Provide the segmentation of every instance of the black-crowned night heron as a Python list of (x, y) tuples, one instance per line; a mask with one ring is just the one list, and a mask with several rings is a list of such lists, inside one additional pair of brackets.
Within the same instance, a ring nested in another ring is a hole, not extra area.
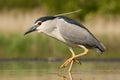
[[(72, 55), (72, 57), (66, 60), (63, 65), (60, 66), (60, 68), (67, 66), (71, 61), (71, 64), (68, 71), (70, 72), (72, 67), (73, 62), (75, 62), (79, 63), (81, 62), (76, 59), (77, 58), (84, 55), (88, 53), (88, 49), (97, 49), (95, 50), (99, 53), (103, 53), (105, 51), (105, 47), (104, 46), (100, 41), (96, 39), (94, 35), (86, 28), (83, 25), (76, 21), (67, 17), (63, 16), (45, 16), (47, 17), (42, 17), (36, 20), (33, 27), (31, 28), (26, 32), (25, 31), (25, 35), (29, 33), (35, 31), (39, 31), (37, 32), (43, 33), (60, 41), (61, 41), (69, 46), (69, 50), (71, 51)], [(74, 47), (83, 48), (84, 50), (84, 52), (80, 54), (75, 55), (74, 51), (73, 50)]]

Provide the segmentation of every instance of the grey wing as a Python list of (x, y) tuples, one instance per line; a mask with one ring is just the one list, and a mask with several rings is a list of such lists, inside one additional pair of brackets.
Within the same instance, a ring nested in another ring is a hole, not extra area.
[(81, 27), (77, 25), (71, 24), (61, 19), (61, 21), (60, 19), (57, 23), (59, 29), (62, 36), (66, 41), (70, 43), (79, 45), (83, 45), (87, 47), (96, 47), (99, 42), (98, 41), (89, 31), (84, 28)]

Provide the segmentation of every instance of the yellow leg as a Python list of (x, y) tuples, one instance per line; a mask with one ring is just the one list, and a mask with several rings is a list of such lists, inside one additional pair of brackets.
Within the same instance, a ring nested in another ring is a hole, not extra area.
[[(80, 54), (76, 55), (75, 54), (72, 48), (69, 48), (72, 54), (72, 57), (66, 60), (60, 67), (61, 68), (65, 67), (71, 62), (73, 65), (72, 61), (75, 62), (79, 63), (81, 62), (76, 59), (76, 58), (84, 55), (87, 54), (88, 50), (88, 49), (83, 46), (80, 45), (78, 46), (84, 49), (84, 52)], [(68, 68), (71, 69), (72, 67), (72, 66), (71, 64), (71, 68)], [(72, 70), (70, 70), (70, 71), (71, 71)]]
[(74, 61), (72, 59), (70, 66), (68, 70), (68, 73), (70, 80), (74, 80), (73, 79), (71, 72), (72, 66)]
[[(68, 70), (68, 73), (70, 80), (73, 80), (72, 73), (71, 75), (72, 66), (74, 62), (79, 63), (81, 62), (76, 59), (76, 58), (81, 56), (87, 54), (88, 50), (88, 49), (83, 46), (79, 46), (85, 50), (83, 53), (76, 55), (75, 54), (72, 48), (69, 48), (72, 54), (72, 57), (65, 61), (63, 65), (60, 66), (60, 68), (66, 67), (70, 62), (71, 62), (70, 66)], [(65, 77), (65, 79), (66, 79), (66, 78)]]

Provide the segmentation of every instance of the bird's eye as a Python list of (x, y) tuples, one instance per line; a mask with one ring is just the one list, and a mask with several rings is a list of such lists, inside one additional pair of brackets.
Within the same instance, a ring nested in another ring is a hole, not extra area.
[(42, 23), (43, 22), (38, 22), (38, 25), (41, 25)]

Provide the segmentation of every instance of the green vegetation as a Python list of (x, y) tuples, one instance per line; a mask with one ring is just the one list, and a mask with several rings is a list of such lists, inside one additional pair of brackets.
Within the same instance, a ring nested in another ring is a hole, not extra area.
[[(67, 53), (69, 52), (64, 50), (66, 50), (64, 46), (60, 44), (61, 45), (57, 44), (58, 41), (54, 43), (53, 39), (48, 39), (48, 38), (43, 36), (42, 34), (41, 36), (35, 35), (37, 36), (33, 35), (32, 34), (32, 38), (29, 34), (29, 36), (25, 36), (22, 34), (11, 34), (8, 36), (7, 36), (3, 34), (1, 34), (0, 37), (0, 58), (35, 58), (33, 57), (40, 58), (40, 57), (43, 58), (54, 57), (54, 56), (58, 57), (57, 56), (61, 57), (63, 55), (67, 52)], [(60, 53), (59, 51), (64, 51)]]
[[(48, 10), (50, 14), (62, 13), (76, 10), (80, 9), (83, 10), (79, 13), (77, 13), (73, 16), (72, 17), (78, 18), (78, 17), (83, 20), (89, 15), (91, 16), (97, 14), (109, 14), (113, 16), (116, 15), (120, 14), (120, 0), (99, 0), (101, 1), (95, 0), (91, 0), (93, 1), (87, 0), (58, 0), (60, 1), (52, 0), (13, 0), (0, 0), (0, 7), (1, 11), (4, 10), (12, 10), (16, 9), (21, 10), (31, 10), (31, 11), (35, 9), (39, 10), (40, 9), (44, 9)], [(66, 46), (58, 41), (55, 40), (47, 37), (43, 35), (35, 35), (23, 36), (23, 34), (14, 33), (12, 34), (6, 35), (1, 33), (0, 36), (0, 58), (41, 58), (56, 57), (61, 58), (70, 56), (69, 51)], [(112, 39), (105, 35), (102, 35), (104, 36), (100, 39), (104, 41), (105, 43), (107, 48), (109, 55), (104, 54), (103, 58), (120, 58), (118, 53), (120, 52), (118, 44), (120, 43), (120, 38), (119, 40), (118, 36), (112, 36), (111, 35)], [(94, 51), (91, 51), (91, 53), (94, 53), (85, 57), (85, 58), (89, 56), (89, 58), (98, 58)], [(116, 42), (115, 44), (113, 39), (115, 39), (117, 43)], [(79, 50), (78, 49), (75, 51), (79, 53)], [(114, 51), (112, 50), (113, 48), (114, 50)], [(113, 54), (115, 53), (116, 55)]]
[(0, 9), (9, 9), (7, 10), (16, 9), (26, 10), (37, 9), (47, 9), (49, 12), (50, 13), (52, 14), (61, 13), (72, 11), (80, 9), (83, 10), (78, 14), (75, 15), (77, 16), (73, 16), (77, 18), (78, 17), (82, 20), (86, 19), (84, 18), (87, 17), (89, 15), (93, 15), (93, 14), (95, 15), (97, 13), (108, 15), (116, 15), (120, 14), (120, 7), (119, 3), (120, 5), (120, 0), (99, 0), (101, 1), (95, 0), (90, 1), (92, 0), (58, 0), (60, 1), (52, 0), (33, 0), (35, 1), (31, 0), (0, 0)]
[[(68, 49), (67, 46), (58, 41), (51, 38), (49, 38), (46, 36), (37, 34), (35, 35), (31, 35), (33, 34), (25, 36), (23, 34), (19, 34), (15, 33), (17, 34), (11, 34), (7, 35), (3, 34), (0, 34), (0, 58), (68, 58), (70, 55), (71, 54)], [(115, 41), (118, 43), (114, 43), (113, 39), (111, 39), (107, 37), (103, 36), (105, 37), (101, 37), (101, 40), (106, 43), (105, 44), (107, 48), (106, 54), (102, 55), (101, 57), (97, 54), (96, 53), (94, 50), (91, 50), (88, 55), (84, 57), (84, 56), (80, 58), (88, 58), (86, 59), (91, 58), (120, 58), (120, 53), (119, 55), (120, 50), (119, 49), (119, 45), (116, 44), (120, 44), (120, 39), (116, 37), (113, 38), (117, 40)], [(82, 50), (78, 49), (76, 49), (74, 50), (78, 53)], [(114, 52), (113, 50), (114, 48)]]
[[(116, 23), (119, 27), (118, 21), (119, 23), (119, 19), (117, 21), (116, 18), (117, 17), (119, 18), (120, 12), (120, 0), (0, 0), (0, 12), (4, 11), (3, 12), (1, 16), (0, 18), (1, 20), (0, 31), (0, 59), (6, 59), (21, 58), (25, 59), (36, 58), (44, 58), (48, 59), (55, 58), (67, 58), (71, 56), (71, 54), (66, 45), (54, 39), (48, 37), (44, 35), (36, 34), (32, 34), (25, 36), (21, 33), (15, 33), (20, 30), (18, 30), (14, 32), (13, 33), (9, 32), (12, 28), (15, 29), (12, 31), (16, 30), (16, 24), (17, 28), (25, 24), (30, 25), (28, 24), (32, 22), (33, 18), (40, 16), (45, 13), (46, 15), (47, 11), (49, 15), (53, 15), (67, 12), (74, 11), (80, 9), (81, 9), (81, 12), (69, 15), (71, 18), (85, 20), (86, 22), (88, 18), (92, 16), (93, 18), (100, 15), (100, 18), (106, 16), (112, 16), (111, 22), (108, 23), (109, 19), (106, 19), (106, 22), (102, 23), (100, 22), (104, 26), (104, 24), (111, 24), (104, 29), (110, 29), (110, 33), (107, 34), (107, 32), (102, 35), (98, 33), (98, 34), (100, 41), (104, 42), (105, 45), (107, 49), (104, 55), (100, 55), (95, 52), (94, 50), (90, 50), (89, 54), (85, 56), (80, 57), (86, 59), (92, 58), (95, 59), (120, 59), (120, 49), (119, 43), (120, 45), (119, 31), (116, 32), (119, 34), (114, 34), (114, 33), (116, 29), (114, 30), (115, 27), (118, 29), (115, 25)], [(47, 71), (51, 66), (50, 66), (45, 63), (39, 64), (39, 62), (0, 62), (0, 68), (1, 70), (10, 69), (39, 69), (43, 70), (47, 68)], [(80, 53), (82, 51), (79, 49), (75, 49), (76, 53)], [(33, 15), (31, 15), (35, 9), (37, 14)], [(6, 34), (2, 33), (2, 30), (3, 27), (3, 30), (6, 30), (6, 32), (4, 31)], [(22, 23), (23, 20), (27, 20), (26, 23)], [(18, 13), (13, 12), (15, 9)], [(42, 14), (37, 13), (37, 9), (39, 13), (40, 11), (41, 13)], [(52, 64), (53, 66), (51, 67), (57, 67)], [(95, 22), (92, 22), (93, 26)], [(99, 23), (97, 23), (97, 24), (99, 28)], [(104, 32), (108, 30), (104, 30), (103, 32)], [(85, 68), (88, 69), (88, 66)], [(27, 12), (27, 14), (25, 13), (23, 12)], [(9, 13), (13, 15), (9, 15), (9, 14)], [(15, 25), (13, 25), (14, 23), (15, 21)], [(22, 12), (22, 15), (18, 15), (21, 14)], [(98, 22), (99, 22), (99, 19), (98, 18)], [(113, 22), (112, 23), (112, 24), (109, 23)], [(18, 24), (20, 24), (22, 25), (18, 25)], [(101, 28), (105, 28), (103, 27), (101, 27)], [(8, 31), (8, 33), (7, 33), (7, 29)], [(10, 17), (7, 16), (12, 16)], [(12, 18), (10, 19), (7, 18)]]

